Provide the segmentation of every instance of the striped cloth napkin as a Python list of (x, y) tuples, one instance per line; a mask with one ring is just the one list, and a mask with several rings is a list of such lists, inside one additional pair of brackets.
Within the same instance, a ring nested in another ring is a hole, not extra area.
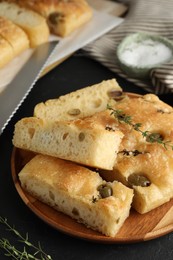
[(153, 68), (151, 71), (149, 80), (142, 80), (131, 78), (124, 73), (120, 68), (116, 56), (116, 48), (121, 41), (122, 41), (124, 37), (132, 33), (140, 32), (144, 32), (162, 36), (166, 37), (171, 40), (173, 40), (173, 0), (152, 0), (148, 1), (142, 0), (131, 0), (128, 13), (125, 18), (124, 22), (120, 26), (115, 28), (105, 35), (88, 45), (83, 49), (85, 54), (90, 57), (98, 61), (108, 68), (112, 71), (125, 78), (129, 81), (146, 90), (152, 93), (159, 94), (173, 93), (173, 61), (163, 64), (158, 67)]

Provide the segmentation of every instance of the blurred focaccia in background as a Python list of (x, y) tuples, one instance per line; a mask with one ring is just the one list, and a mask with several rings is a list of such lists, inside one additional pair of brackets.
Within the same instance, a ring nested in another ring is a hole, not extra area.
[(47, 0), (49, 1), (41, 0), (8, 0), (4, 2), (8, 2), (13, 3), (20, 5), (22, 7), (28, 8), (40, 14), (44, 17), (46, 18), (49, 28), (52, 33), (63, 37), (68, 35), (76, 29), (87, 22), (91, 19), (93, 13), (91, 8), (85, 0)]
[(19, 27), (10, 21), (2, 17), (0, 17), (0, 50), (1, 48), (0, 57), (0, 68), (4, 66), (11, 60), (29, 47), (29, 40), (25, 32)]
[[(17, 4), (13, 3), (9, 3), (6, 1), (0, 1), (0, 16), (9, 20), (24, 30), (28, 37), (30, 42), (30, 47), (33, 48), (39, 45), (48, 41), (49, 37), (49, 30), (48, 26), (44, 17), (35, 12), (19, 6)], [(14, 33), (12, 29), (10, 33)]]

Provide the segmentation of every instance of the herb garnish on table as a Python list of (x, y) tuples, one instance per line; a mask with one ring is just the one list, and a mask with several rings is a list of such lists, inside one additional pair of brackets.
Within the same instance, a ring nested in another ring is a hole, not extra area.
[(0, 238), (0, 250), (1, 248), (4, 252), (5, 256), (12, 258), (10, 259), (23, 260), (53, 260), (50, 255), (46, 254), (43, 250), (40, 243), (38, 241), (38, 246), (35, 245), (30, 242), (29, 239), (28, 233), (24, 236), (19, 233), (20, 232), (16, 230), (14, 226), (12, 226), (8, 223), (7, 219), (0, 216), (0, 224), (5, 225), (7, 231), (12, 232), (15, 236), (17, 238), (17, 242), (19, 242), (24, 245), (23, 246), (22, 251), (21, 249), (17, 249), (14, 245), (13, 246), (7, 238)]

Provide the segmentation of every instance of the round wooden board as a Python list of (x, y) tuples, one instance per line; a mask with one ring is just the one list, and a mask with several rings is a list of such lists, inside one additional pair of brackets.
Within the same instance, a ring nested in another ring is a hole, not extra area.
[(14, 148), (12, 154), (11, 163), (12, 175), (15, 186), (20, 196), (25, 203), (37, 216), (50, 225), (56, 229), (69, 235), (77, 237), (83, 239), (95, 242), (104, 243), (131, 243), (143, 241), (152, 239), (157, 238), (166, 234), (173, 231), (173, 199), (169, 202), (153, 210), (148, 213), (142, 215), (138, 213), (132, 209), (128, 218), (118, 233), (114, 238), (107, 237), (97, 232), (87, 228), (82, 224), (77, 223), (76, 221), (65, 215), (57, 211), (41, 202), (29, 195), (26, 191), (21, 188), (20, 182), (18, 178), (18, 174), (23, 167), (34, 155), (33, 153)]

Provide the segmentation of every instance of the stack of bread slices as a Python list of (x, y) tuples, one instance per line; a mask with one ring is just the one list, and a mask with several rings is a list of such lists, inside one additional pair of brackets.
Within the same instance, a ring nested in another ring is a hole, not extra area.
[(39, 45), (48, 41), (49, 39), (50, 32), (59, 36), (64, 37), (68, 35), (78, 28), (82, 25), (90, 20), (92, 16), (92, 10), (87, 3), (83, 0), (78, 0), (68, 1), (58, 0), (54, 1), (34, 0), (29, 1), (25, 0), (17, 1), (19, 0), (0, 0), (0, 46), (1, 50), (0, 55), (0, 69), (4, 66), (15, 57), (25, 50), (29, 48), (34, 48)]
[[(173, 109), (161, 101), (153, 94), (131, 97), (123, 93), (116, 80), (112, 79), (68, 94), (35, 106), (33, 117), (25, 118), (16, 123), (14, 132), (13, 143), (18, 148), (35, 152), (36, 156), (24, 166), (19, 175), (22, 187), (29, 193), (43, 202), (68, 215), (87, 226), (108, 236), (114, 237), (120, 229), (130, 213), (131, 206), (141, 214), (145, 213), (157, 207), (170, 200), (173, 196), (173, 152), (171, 148), (173, 141)], [(150, 142), (141, 132), (156, 133), (162, 135), (162, 142)], [(119, 113), (122, 117), (116, 118), (107, 105)], [(134, 125), (140, 127), (140, 131), (136, 130)], [(126, 117), (126, 122), (121, 119)], [(163, 125), (159, 124), (163, 120)]]
[(45, 18), (44, 18), (35, 12), (20, 7), (16, 4), (8, 3), (3, 0), (0, 4), (0, 45), (1, 49), (0, 58), (0, 69), (7, 64), (15, 57), (30, 47), (33, 48), (43, 43), (48, 41), (49, 35), (49, 29), (46, 22)]

